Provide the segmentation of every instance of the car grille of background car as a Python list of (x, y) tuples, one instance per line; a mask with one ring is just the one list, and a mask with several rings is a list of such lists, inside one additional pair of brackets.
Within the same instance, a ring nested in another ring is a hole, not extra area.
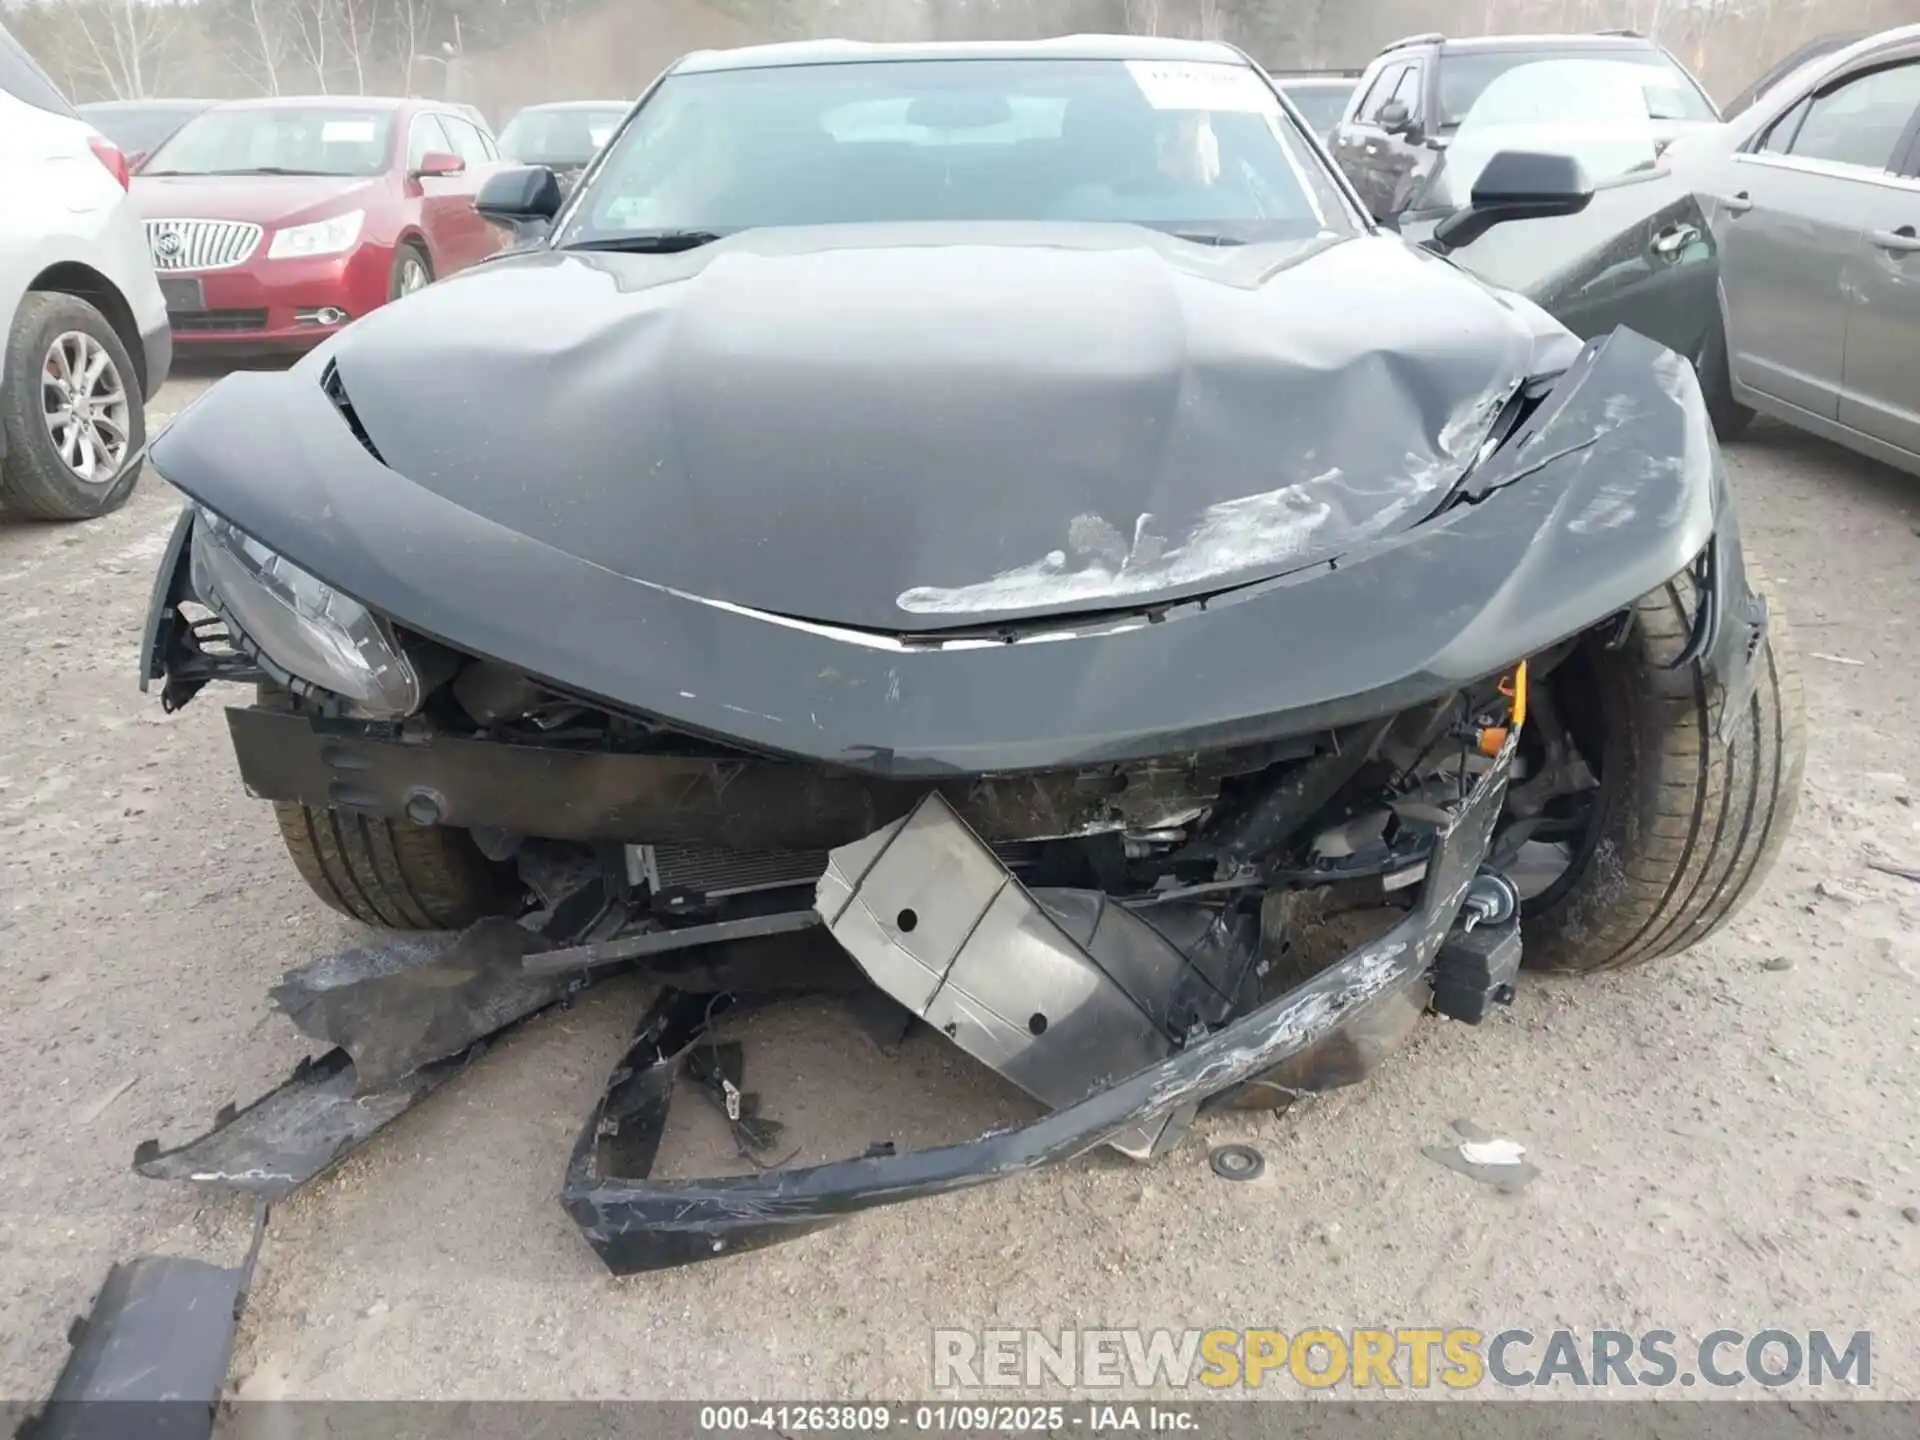
[(204, 270), (231, 267), (242, 263), (253, 254), (262, 236), (262, 227), (250, 223), (208, 220), (149, 219), (145, 222), (148, 242), (156, 270)]

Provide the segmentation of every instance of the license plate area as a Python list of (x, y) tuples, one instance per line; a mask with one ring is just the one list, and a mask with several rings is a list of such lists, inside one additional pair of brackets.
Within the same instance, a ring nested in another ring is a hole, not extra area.
[(205, 310), (202, 282), (198, 277), (176, 277), (160, 276), (159, 282), (166, 308), (171, 313), (197, 313)]

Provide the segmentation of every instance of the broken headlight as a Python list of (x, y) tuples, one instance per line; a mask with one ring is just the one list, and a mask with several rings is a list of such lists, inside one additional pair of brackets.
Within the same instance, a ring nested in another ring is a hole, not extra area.
[(268, 661), (301, 680), (345, 698), (354, 713), (370, 718), (398, 718), (415, 712), (423, 699), (418, 675), (386, 622), (355, 600), (298, 567), (204, 507), (197, 506), (190, 551), (192, 589), (201, 602), (220, 613)]

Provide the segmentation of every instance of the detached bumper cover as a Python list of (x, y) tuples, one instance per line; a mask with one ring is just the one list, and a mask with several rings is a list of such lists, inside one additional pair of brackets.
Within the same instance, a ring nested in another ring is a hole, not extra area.
[(953, 1146), (733, 1177), (656, 1182), (646, 1179), (664, 1127), (677, 1057), (701, 1032), (710, 997), (681, 1006), (670, 991), (648, 1017), (574, 1146), (561, 1203), (611, 1270), (620, 1274), (658, 1269), (779, 1243), (860, 1211), (1002, 1179), (1081, 1154), (1119, 1133), (1142, 1128), (1266, 1072), (1359, 1020), (1370, 1008), (1421, 983), (1458, 916), (1463, 899), (1485, 856), (1504, 798), (1515, 742), (1511, 740), (1438, 833), (1419, 901), (1404, 921), (1285, 995), (1168, 1058), (1026, 1126)]
[[(1066, 1102), (1035, 1123), (956, 1145), (743, 1175), (668, 1181), (649, 1178), (665, 1132), (677, 1074), (716, 1016), (792, 989), (832, 991), (836, 982), (817, 970), (776, 980), (749, 965), (728, 977), (687, 977), (692, 990), (662, 990), (577, 1138), (562, 1182), (562, 1205), (615, 1274), (654, 1270), (780, 1243), (859, 1211), (1002, 1179), (1135, 1135), (1177, 1131), (1203, 1103), (1259, 1078), (1275, 1082), (1352, 1041), (1363, 1048), (1373, 1022), (1426, 1008), (1425, 979), (1458, 920), (1464, 897), (1484, 862), (1504, 800), (1517, 740), (1511, 739), (1439, 826), (1418, 899), (1403, 921), (1284, 995), (1145, 1066)], [(482, 922), (456, 941), (409, 942), (390, 954), (348, 952), (291, 974), (275, 996), (306, 1034), (341, 1046), (300, 1067), (283, 1086), (244, 1109), (223, 1111), (211, 1132), (170, 1151), (146, 1141), (134, 1156), (138, 1173), (274, 1200), (333, 1166), (458, 1073), (493, 1039), (472, 1037), (496, 1021), (507, 1027), (614, 968), (597, 964), (594, 946), (578, 947), (572, 976), (527, 960), (529, 940), (506, 922)], [(472, 1000), (449, 1021), (432, 995), (465, 989)], [(408, 1051), (403, 1060), (380, 1037), (385, 1030)], [(482, 990), (513, 1003), (478, 1003)], [(355, 1056), (370, 1062), (364, 1084)], [(486, 972), (507, 983), (480, 986)]]

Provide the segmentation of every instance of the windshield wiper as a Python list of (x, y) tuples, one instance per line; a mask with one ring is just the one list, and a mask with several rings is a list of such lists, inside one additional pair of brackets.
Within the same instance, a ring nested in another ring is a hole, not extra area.
[(335, 176), (340, 173), (270, 166), (236, 168), (196, 172), (145, 172), (152, 174), (195, 174), (209, 176), (249, 176), (253, 175), (272, 176)]
[(719, 232), (695, 230), (662, 230), (584, 240), (561, 247), (566, 250), (601, 251), (641, 254), (673, 254), (695, 249), (723, 238)]
[(1191, 243), (1219, 247), (1235, 247), (1248, 243), (1243, 238), (1219, 232), (1171, 230), (1164, 232), (1175, 238)]

